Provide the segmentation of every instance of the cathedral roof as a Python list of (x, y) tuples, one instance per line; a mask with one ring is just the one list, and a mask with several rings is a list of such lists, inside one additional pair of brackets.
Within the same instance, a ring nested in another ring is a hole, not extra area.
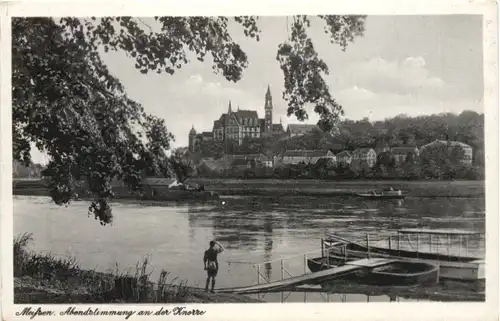
[(238, 111), (231, 113), (237, 116), (235, 117), (238, 117), (238, 121), (240, 117), (243, 118), (253, 118), (257, 119), (258, 117), (258, 115), (256, 111), (252, 110), (238, 110)]

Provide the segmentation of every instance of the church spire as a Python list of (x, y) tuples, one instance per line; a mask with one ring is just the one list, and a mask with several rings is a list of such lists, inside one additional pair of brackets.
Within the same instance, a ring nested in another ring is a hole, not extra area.
[(229, 101), (228, 112), (228, 114), (232, 113), (231, 105), (231, 101)]
[(270, 85), (268, 85), (267, 92), (266, 93), (266, 97), (271, 97)]

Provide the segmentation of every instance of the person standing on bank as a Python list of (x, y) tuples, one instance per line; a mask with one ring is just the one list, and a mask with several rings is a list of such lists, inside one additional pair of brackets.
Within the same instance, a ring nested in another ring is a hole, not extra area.
[[(209, 249), (205, 251), (203, 260), (204, 262), (204, 268), (207, 272), (207, 277), (205, 291), (209, 292), (208, 291), (209, 285), (211, 279), (211, 292), (214, 293), (215, 282), (215, 278), (218, 272), (219, 266), (217, 257), (219, 253), (223, 252), (224, 250), (223, 246), (217, 241), (210, 241), (209, 245), (210, 245)], [(215, 247), (218, 245), (218, 248)]]

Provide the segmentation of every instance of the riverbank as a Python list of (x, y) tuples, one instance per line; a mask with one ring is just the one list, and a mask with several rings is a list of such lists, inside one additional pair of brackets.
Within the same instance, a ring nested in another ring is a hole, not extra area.
[(148, 270), (148, 258), (137, 264), (135, 274), (123, 273), (117, 271), (105, 273), (81, 269), (75, 258), (58, 258), (49, 254), (41, 254), (33, 252), (27, 250), (27, 244), (33, 240), (30, 234), (24, 234), (14, 239), (14, 304), (97, 303), (103, 304), (112, 303), (257, 303), (262, 301), (241, 295), (220, 293), (206, 293), (204, 289), (187, 286), (185, 282), (171, 278), (167, 271), (162, 270), (159, 279), (155, 281), (151, 280)]
[[(192, 178), (187, 182), (204, 185), (206, 190), (216, 192), (222, 196), (227, 195), (233, 196), (237, 195), (254, 196), (302, 196), (321, 197), (344, 196), (354, 196), (358, 193), (363, 193), (374, 189), (378, 190), (390, 187), (404, 191), (410, 197), (432, 198), (445, 197), (478, 198), (485, 197), (485, 181), (381, 181), (359, 180), (342, 181), (312, 180), (307, 179), (301, 180), (252, 179), (237, 180), (233, 179), (214, 179)], [(33, 181), (13, 181), (13, 195), (49, 196), (48, 191), (41, 181), (31, 180)]]
[(193, 178), (188, 180), (190, 182), (204, 185), (206, 189), (224, 195), (280, 196), (316, 196), (320, 197), (337, 196), (354, 196), (358, 193), (364, 193), (373, 190), (379, 190), (391, 187), (395, 189), (400, 189), (410, 197), (420, 197), (424, 198), (441, 197), (485, 197), (485, 181), (382, 181), (360, 180), (339, 181), (319, 180), (286, 180), (264, 179), (246, 179), (242, 180), (230, 179), (211, 179)]

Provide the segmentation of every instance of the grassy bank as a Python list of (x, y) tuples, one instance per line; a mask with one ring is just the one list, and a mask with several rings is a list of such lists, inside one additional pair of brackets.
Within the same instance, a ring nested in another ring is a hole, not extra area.
[[(206, 190), (217, 192), (222, 195), (280, 196), (349, 196), (375, 189), (384, 189), (390, 187), (403, 190), (412, 197), (485, 197), (485, 181), (379, 181), (363, 180), (335, 181), (306, 179), (302, 180), (251, 179), (238, 180), (234, 179), (211, 179), (193, 178), (188, 181), (205, 185)], [(27, 182), (15, 181), (13, 185), (14, 195), (25, 195), (48, 196), (48, 192), (40, 180)]]
[(286, 180), (264, 179), (247, 179), (243, 180), (229, 179), (208, 179), (194, 178), (189, 181), (191, 182), (205, 185), (206, 190), (212, 190), (218, 192), (223, 195), (260, 195), (264, 196), (285, 195), (318, 196), (353, 195), (375, 189), (384, 189), (390, 187), (403, 190), (412, 197), (485, 197), (485, 181), (382, 181), (360, 180), (339, 181), (317, 180)]
[(261, 302), (245, 296), (238, 295), (217, 293), (213, 294), (207, 293), (202, 289), (187, 286), (185, 282), (172, 278), (166, 270), (162, 270), (158, 280), (152, 280), (148, 271), (149, 257), (137, 264), (134, 273), (123, 273), (118, 270), (108, 273), (103, 273), (82, 269), (75, 258), (59, 258), (50, 254), (39, 254), (28, 250), (27, 246), (32, 240), (31, 234), (24, 234), (15, 238), (13, 246), (14, 254), (14, 303), (18, 304), (47, 303), (236, 303)]

